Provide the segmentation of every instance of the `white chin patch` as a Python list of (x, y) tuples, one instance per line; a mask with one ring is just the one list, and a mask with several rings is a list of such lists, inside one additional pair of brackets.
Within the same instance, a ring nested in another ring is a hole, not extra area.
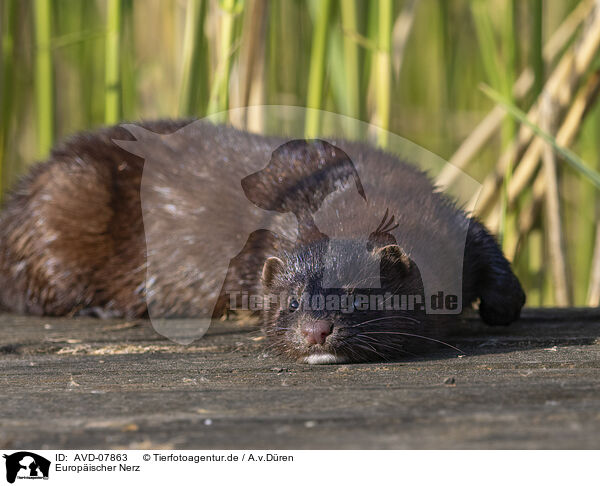
[(303, 358), (303, 362), (309, 364), (327, 364), (340, 363), (346, 360), (341, 356), (336, 356), (330, 353), (315, 353), (317, 354), (312, 354)]

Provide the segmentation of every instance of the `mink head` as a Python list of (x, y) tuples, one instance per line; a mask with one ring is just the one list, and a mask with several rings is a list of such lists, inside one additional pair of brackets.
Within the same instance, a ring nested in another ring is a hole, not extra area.
[(423, 285), (417, 267), (397, 244), (374, 247), (358, 240), (331, 240), (323, 239), (267, 259), (262, 270), (262, 282), (266, 302), (271, 303), (264, 310), (265, 327), (273, 350), (298, 361), (313, 364), (395, 359), (406, 355), (405, 343), (409, 334), (417, 334), (424, 315)]

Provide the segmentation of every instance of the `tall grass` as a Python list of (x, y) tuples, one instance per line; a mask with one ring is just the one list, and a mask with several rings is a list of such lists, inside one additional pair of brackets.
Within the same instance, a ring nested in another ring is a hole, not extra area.
[(392, 0), (380, 0), (378, 7), (377, 64), (376, 97), (376, 124), (385, 131), (379, 132), (379, 144), (385, 147), (388, 142), (388, 131), (390, 127), (391, 93), (391, 34), (393, 22), (393, 11)]
[(312, 8), (315, 25), (312, 40), (310, 62), (310, 68), (308, 80), (308, 90), (306, 104), (307, 107), (314, 110), (308, 112), (306, 119), (305, 133), (308, 138), (312, 138), (318, 135), (320, 128), (320, 121), (319, 114), (316, 110), (323, 108), (323, 88), (325, 83), (327, 30), (330, 24), (331, 0), (322, 0), (318, 2), (312, 2)]
[(121, 117), (121, 107), (120, 96), (121, 92), (120, 79), (120, 58), (121, 24), (122, 0), (107, 0), (107, 25), (105, 59), (105, 122), (108, 124), (113, 124), (119, 121)]
[(357, 8), (355, 0), (340, 0), (341, 22), (342, 28), (340, 34), (343, 38), (343, 71), (345, 92), (342, 98), (344, 105), (343, 109), (345, 115), (359, 120), (361, 116), (360, 105), (360, 85), (359, 54), (359, 46), (352, 37), (352, 33), (357, 33), (358, 29)]
[(227, 109), (229, 105), (229, 93), (230, 89), (229, 84), (230, 79), (232, 58), (236, 47), (234, 43), (234, 24), (236, 17), (240, 12), (243, 4), (240, 0), (222, 0), (219, 4), (219, 12), (220, 34), (218, 38), (219, 57), (215, 77), (212, 84), (208, 106), (208, 114), (221, 112)]
[(54, 114), (53, 110), (54, 94), (53, 90), (54, 84), (51, 55), (51, 5), (50, 0), (35, 0), (34, 9), (35, 41), (35, 94), (36, 104), (37, 152), (39, 157), (44, 157), (50, 150), (54, 135)]
[[(532, 1), (438, 0), (277, 0), (162, 0), (155, 2), (135, 2), (131, 0), (94, 0), (86, 3), (73, 0), (0, 0), (2, 55), (0, 79), (0, 190), (5, 189), (34, 160), (45, 157), (54, 141), (72, 132), (126, 119), (205, 115), (252, 103), (295, 105), (341, 113), (403, 136), (448, 159), (471, 133), (486, 139), (459, 157), (468, 174), (482, 181), (495, 173), (494, 192), (478, 215), (500, 235), (533, 304), (555, 304), (555, 280), (550, 271), (549, 237), (540, 160), (536, 160), (526, 185), (515, 194), (514, 187), (524, 153), (536, 154), (531, 137), (524, 144), (515, 141), (527, 124), (556, 148), (560, 212), (564, 227), (574, 303), (580, 305), (590, 301), (591, 283), (600, 279), (591, 273), (598, 229), (598, 172), (600, 168), (600, 107), (591, 97), (565, 144), (556, 144), (559, 133), (541, 133), (535, 116), (536, 102), (552, 75), (586, 33), (580, 19), (594, 19), (593, 0)], [(479, 90), (480, 83), (489, 85), (513, 115), (505, 116), (489, 115), (494, 103)], [(594, 51), (593, 60), (570, 89), (575, 93), (588, 83), (593, 72), (600, 67), (600, 55)], [(311, 111), (305, 122), (306, 137), (317, 137), (322, 129), (318, 111)], [(561, 125), (574, 97), (555, 112)], [(560, 26), (563, 32), (550, 48), (545, 45)], [(493, 129), (477, 127), (484, 119), (494, 122)], [(387, 145), (386, 131), (379, 131), (379, 145)], [(566, 26), (562, 24), (573, 11), (580, 12)], [(514, 85), (525, 75), (526, 89)], [(511, 157), (501, 155), (517, 147)], [(255, 121), (247, 120), (249, 126), (262, 126)]]
[(14, 57), (15, 37), (14, 28), (16, 24), (14, 20), (15, 10), (15, 6), (13, 2), (4, 2), (2, 5), (2, 23), (1, 28), (2, 36), (1, 40), (2, 58), (2, 68), (0, 80), (0, 93), (4, 93), (0, 98), (0, 119), (1, 123), (0, 132), (0, 197), (4, 186), (4, 164), (5, 148), (7, 139), (10, 135), (10, 130), (11, 126), (10, 119), (13, 108), (13, 96), (8, 95), (13, 92), (14, 62), (13, 55)]

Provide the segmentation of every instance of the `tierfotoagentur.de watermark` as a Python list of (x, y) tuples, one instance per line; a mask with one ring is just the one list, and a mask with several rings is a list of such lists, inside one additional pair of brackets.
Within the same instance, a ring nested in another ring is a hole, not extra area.
[[(299, 311), (326, 311), (348, 313), (374, 311), (421, 311), (425, 309), (425, 303), (423, 295), (415, 294), (394, 294), (390, 292), (380, 293), (322, 293), (312, 294), (305, 292), (298, 296), (293, 296), (285, 292), (278, 294), (254, 294), (244, 291), (234, 291), (228, 293), (229, 301), (229, 310), (258, 311), (277, 308), (281, 310)], [(452, 311), (457, 309), (459, 305), (459, 299), (457, 295), (450, 294), (446, 295), (442, 290), (430, 296), (430, 307), (437, 310), (446, 309)]]

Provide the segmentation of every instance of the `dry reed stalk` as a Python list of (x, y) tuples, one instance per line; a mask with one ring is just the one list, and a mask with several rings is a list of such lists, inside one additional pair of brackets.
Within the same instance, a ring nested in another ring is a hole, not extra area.
[[(595, 8), (587, 25), (573, 49), (566, 53), (548, 79), (540, 96), (527, 114), (528, 118), (533, 124), (537, 123), (540, 101), (546, 99), (553, 105), (552, 114), (561, 110), (571, 102), (573, 93), (581, 78), (589, 68), (600, 46), (600, 8)], [(477, 210), (480, 215), (486, 213), (499, 195), (499, 188), (504, 180), (506, 169), (510, 164), (515, 162), (518, 154), (528, 146), (534, 135), (530, 128), (522, 125), (519, 130), (517, 141), (513, 142), (498, 161), (495, 171), (488, 176), (484, 182), (481, 194), (477, 202)], [(516, 167), (513, 179), (521, 180), (519, 163)]]
[[(265, 35), (262, 41), (264, 46), (258, 48), (258, 54), (250, 83), (250, 90), (248, 102), (248, 106), (263, 106), (266, 102), (266, 51), (267, 33), (265, 29)], [(253, 109), (255, 110), (245, 111), (246, 123), (245, 125), (247, 130), (263, 134), (265, 126), (264, 112), (260, 109)], [(269, 14), (265, 11), (265, 17)]]
[(266, 0), (251, 0), (248, 4), (249, 14), (246, 16), (243, 28), (240, 55), (240, 106), (246, 107), (249, 103), (251, 91), (257, 69), (260, 65), (259, 58), (265, 49), (266, 21), (266, 11), (267, 5)]
[(407, 42), (414, 23), (415, 14), (418, 0), (410, 0), (398, 16), (394, 24), (392, 35), (393, 51), (392, 58), (393, 66), (396, 77), (400, 77), (401, 68), (403, 63)]
[[(568, 147), (572, 144), (590, 108), (596, 101), (600, 88), (600, 70), (591, 76), (584, 87), (580, 89), (576, 97), (564, 119), (557, 133), (556, 140), (559, 145)], [(545, 175), (542, 168), (538, 173), (533, 184), (533, 195), (532, 200), (520, 213), (518, 227), (519, 241), (530, 232), (534, 225), (542, 202), (545, 196)], [(513, 204), (522, 193), (525, 187), (518, 193), (513, 194), (512, 180), (509, 189), (509, 205)], [(543, 146), (542, 139), (536, 138), (530, 147), (541, 147), (536, 156), (540, 157)], [(507, 254), (511, 260), (515, 257), (517, 249), (516, 245), (507, 250)], [(496, 222), (492, 218), (489, 224), (493, 226)], [(523, 158), (521, 163), (525, 163), (526, 154)]]
[[(584, 113), (595, 100), (597, 96), (600, 85), (600, 72), (595, 72), (588, 80), (586, 84), (580, 91), (571, 105), (562, 125), (559, 130), (556, 136), (557, 143), (562, 146), (570, 146), (574, 139), (583, 120)], [(509, 206), (513, 205), (518, 197), (529, 184), (539, 165), (539, 161), (543, 148), (543, 142), (540, 138), (536, 138), (529, 147), (527, 151), (521, 160), (517, 169), (514, 173), (508, 190)]]
[(600, 223), (597, 223), (596, 235), (594, 253), (591, 269), (587, 300), (587, 305), (590, 306), (596, 307), (600, 306)]
[(376, 108), (375, 117), (378, 127), (382, 129), (377, 132), (377, 140), (379, 145), (383, 147), (387, 147), (389, 136), (388, 132), (390, 121), (392, 78), (391, 51), (391, 43), (393, 8), (392, 0), (380, 0), (378, 3), (378, 28), (376, 60), (377, 86), (375, 95), (376, 101)]
[[(568, 279), (567, 260), (565, 242), (561, 219), (561, 213), (556, 162), (556, 157), (551, 144), (545, 143), (542, 155), (545, 179), (545, 202), (547, 235), (553, 286), (555, 303), (559, 306), (569, 306), (571, 301)], [(549, 133), (554, 133), (555, 115), (555, 101), (548, 96), (540, 102), (540, 127)]]
[(517, 238), (515, 238), (512, 245), (505, 249), (505, 254), (510, 261), (514, 261), (520, 245), (534, 228), (545, 197), (545, 176), (542, 168), (538, 174), (533, 185), (531, 200), (528, 205), (521, 210), (519, 214), (517, 226)]
[[(454, 153), (445, 167), (437, 177), (437, 185), (443, 187), (451, 185), (459, 174), (480, 151), (491, 138), (501, 127), (502, 122), (506, 116), (506, 112), (500, 105), (496, 105), (490, 112), (475, 128)], [(543, 52), (543, 57), (546, 64), (551, 64), (573, 36), (580, 24), (586, 19), (593, 7), (594, 0), (580, 2), (571, 13), (554, 33), (545, 46)], [(525, 97), (534, 84), (534, 72), (529, 66), (519, 76), (513, 87), (513, 95), (516, 100), (520, 100)]]

